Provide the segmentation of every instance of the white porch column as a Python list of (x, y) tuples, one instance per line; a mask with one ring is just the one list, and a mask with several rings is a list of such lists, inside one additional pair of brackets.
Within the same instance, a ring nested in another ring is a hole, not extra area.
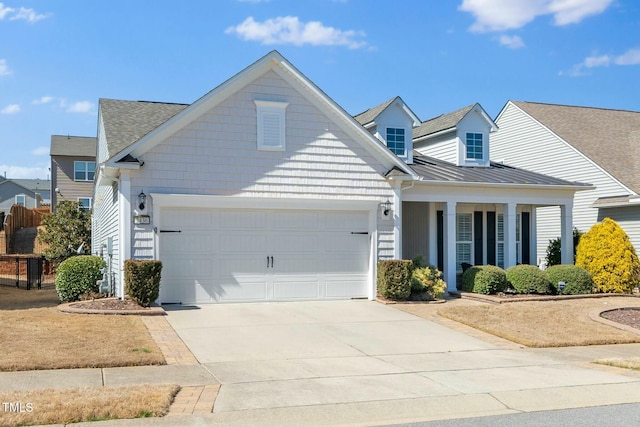
[(126, 260), (131, 258), (131, 229), (132, 225), (131, 206), (130, 202), (131, 196), (131, 188), (130, 175), (128, 171), (122, 170), (120, 177), (120, 183), (118, 191), (119, 228), (118, 245), (118, 273), (117, 294), (119, 298), (124, 298), (124, 264)]
[(531, 209), (530, 216), (530, 263), (533, 265), (541, 265), (538, 259), (537, 248), (537, 218), (536, 214), (537, 210), (535, 206)]
[(572, 215), (573, 207), (573, 202), (560, 206), (561, 216), (561, 264), (574, 264), (573, 243), (573, 219)]
[(393, 209), (394, 233), (394, 259), (402, 259), (402, 191), (401, 187), (402, 181), (398, 180), (394, 182)]
[(457, 292), (456, 281), (457, 278), (456, 273), (456, 206), (456, 201), (449, 201), (445, 203), (444, 218), (444, 273), (444, 279), (447, 283), (447, 292)]
[(516, 241), (516, 203), (508, 203), (504, 205), (504, 259), (505, 270), (506, 269), (517, 264)]
[(437, 249), (437, 213), (436, 204), (433, 202), (429, 202), (428, 211), (428, 257), (427, 261), (430, 265), (437, 266)]

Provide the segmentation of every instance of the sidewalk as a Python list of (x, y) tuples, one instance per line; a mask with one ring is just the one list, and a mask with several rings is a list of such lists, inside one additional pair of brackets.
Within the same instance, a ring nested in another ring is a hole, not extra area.
[[(0, 390), (12, 390), (154, 383), (176, 383), (182, 386), (166, 417), (117, 420), (75, 424), (80, 427), (143, 426), (151, 425), (170, 426), (230, 425), (283, 426), (320, 425), (368, 425), (482, 416), (640, 402), (640, 373), (590, 363), (593, 359), (640, 355), (640, 344), (542, 349), (526, 349), (445, 319), (433, 320), (443, 325), (492, 343), (492, 347), (475, 351), (375, 357), (379, 363), (393, 364), (399, 371), (374, 376), (361, 372), (348, 376), (332, 374), (310, 378), (296, 377), (289, 380), (264, 380), (248, 382), (221, 382), (212, 373), (211, 364), (201, 365), (167, 321), (166, 316), (153, 316), (142, 318), (162, 351), (168, 364), (163, 366), (12, 372), (0, 373)], [(318, 364), (318, 359), (290, 360), (290, 368), (300, 363)], [(345, 400), (333, 394), (338, 390), (345, 390)], [(366, 394), (367, 390), (379, 390), (372, 399)], [(342, 363), (345, 359), (325, 362), (332, 364)], [(268, 365), (255, 366), (256, 372)], [(353, 382), (363, 385), (353, 389)], [(226, 389), (222, 400), (218, 394)], [(423, 384), (438, 384), (434, 388)]]

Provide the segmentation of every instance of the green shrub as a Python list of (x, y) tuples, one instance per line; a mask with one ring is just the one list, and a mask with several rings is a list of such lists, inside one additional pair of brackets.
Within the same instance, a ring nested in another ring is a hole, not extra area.
[(482, 266), (472, 266), (463, 273), (461, 290), (465, 292), (470, 292), (484, 294), (493, 294), (502, 292), (506, 289), (507, 281), (505, 271), (499, 267), (491, 265), (486, 265)]
[(162, 265), (161, 261), (153, 260), (125, 260), (125, 292), (135, 302), (144, 307), (148, 307), (158, 298), (159, 293)]
[[(568, 264), (556, 265), (550, 267), (546, 270), (549, 280), (554, 287), (561, 281), (565, 283), (565, 287), (562, 293), (568, 295), (585, 294), (589, 294), (593, 292), (593, 283), (590, 275), (584, 268)], [(559, 287), (557, 292), (560, 293)]]
[(445, 281), (441, 278), (442, 274), (436, 267), (432, 266), (414, 268), (413, 270), (411, 280), (412, 299), (414, 299), (414, 295), (416, 295), (415, 299), (428, 300), (441, 299), (446, 290), (447, 285)]
[(402, 260), (382, 260), (378, 262), (377, 283), (377, 287), (378, 291), (383, 298), (394, 300), (405, 300), (410, 297), (412, 284), (411, 278), (412, 272), (412, 261)]
[[(546, 263), (547, 267), (561, 264), (561, 237), (555, 238), (557, 239), (550, 240), (546, 252)], [(583, 233), (574, 226), (573, 233), (573, 243), (574, 263), (576, 255), (578, 243)]]
[(576, 258), (576, 265), (584, 268), (591, 276), (597, 292), (608, 293), (631, 293), (640, 280), (640, 263), (634, 247), (623, 229), (613, 220), (606, 218), (601, 222), (596, 224), (581, 237)]
[(82, 255), (69, 258), (65, 260), (58, 266), (55, 281), (55, 285), (60, 301), (65, 302), (77, 301), (84, 294), (91, 292), (98, 292), (98, 287), (96, 282), (102, 278), (102, 274), (100, 270), (106, 265), (103, 259), (97, 256)]
[(536, 266), (523, 264), (511, 267), (506, 270), (507, 280), (518, 294), (556, 294), (555, 287), (553, 288), (545, 271), (541, 270)]

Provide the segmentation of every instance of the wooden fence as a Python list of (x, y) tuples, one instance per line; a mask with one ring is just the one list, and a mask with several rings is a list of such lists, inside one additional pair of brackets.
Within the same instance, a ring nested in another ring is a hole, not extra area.
[[(11, 250), (11, 240), (16, 231), (25, 228), (38, 227), (45, 215), (49, 213), (49, 208), (28, 209), (20, 205), (14, 204), (11, 208), (10, 213), (4, 217), (0, 233), (0, 254), (8, 254)], [(42, 248), (36, 238), (33, 253), (41, 253)]]

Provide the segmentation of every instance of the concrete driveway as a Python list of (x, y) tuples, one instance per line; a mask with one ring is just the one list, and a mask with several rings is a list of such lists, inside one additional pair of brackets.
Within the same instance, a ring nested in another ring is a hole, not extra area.
[(525, 349), (505, 349), (382, 304), (370, 301), (334, 301), (330, 302), (307, 302), (205, 305), (196, 307), (168, 308), (168, 321), (197, 358), (222, 384), (214, 409), (215, 419), (221, 423), (280, 424), (303, 424), (303, 419), (314, 424), (369, 423), (402, 420), (446, 418), (460, 416), (461, 411), (467, 416), (501, 414), (522, 411), (587, 406), (640, 400), (640, 378), (618, 374), (602, 369), (587, 369), (569, 361)]

